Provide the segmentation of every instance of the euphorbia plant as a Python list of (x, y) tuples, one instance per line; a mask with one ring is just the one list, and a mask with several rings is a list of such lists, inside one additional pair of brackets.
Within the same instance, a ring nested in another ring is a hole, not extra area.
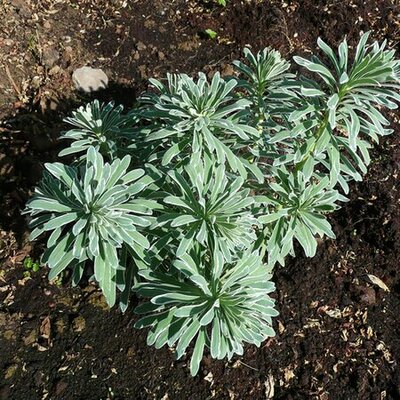
[(190, 366), (192, 374), (197, 373), (204, 350), (208, 349), (212, 357), (220, 359), (243, 353), (243, 343), (260, 344), (273, 334), (272, 317), (277, 315), (274, 302), (268, 295), (275, 289), (271, 280), (274, 264), (283, 264), (287, 254), (294, 255), (294, 242), (298, 241), (308, 257), (316, 254), (318, 237), (335, 237), (325, 214), (337, 209), (349, 190), (348, 181), (361, 179), (367, 168), (371, 143), (390, 133), (389, 122), (381, 112), (382, 107), (397, 108), (400, 64), (392, 51), (377, 43), (367, 47), (368, 34), (363, 34), (352, 58), (346, 41), (341, 42), (337, 54), (319, 38), (318, 44), (324, 55), (324, 62), (314, 56), (309, 61), (295, 56), (295, 62), (308, 70), (307, 77), (289, 73), (290, 65), (275, 51), (266, 49), (254, 55), (245, 48), (245, 60), (235, 62), (239, 76), (224, 79), (216, 72), (210, 83), (202, 72), (196, 80), (186, 75), (169, 75), (166, 84), (151, 79), (156, 90), (145, 94), (139, 100), (139, 106), (125, 115), (121, 108), (93, 102), (66, 120), (76, 127), (63, 136), (73, 142), (60, 155), (80, 153), (71, 166), (55, 163), (46, 165), (47, 172), (26, 210), (32, 217), (32, 239), (47, 231), (52, 231), (43, 260), (51, 269), (51, 278), (70, 268), (76, 284), (87, 269), (99, 283), (110, 306), (116, 302), (118, 288), (121, 308), (125, 311), (131, 289), (149, 301), (137, 306), (136, 312), (143, 315), (135, 327), (150, 327), (148, 345), (176, 345), (177, 357), (182, 356), (190, 344), (194, 344)]

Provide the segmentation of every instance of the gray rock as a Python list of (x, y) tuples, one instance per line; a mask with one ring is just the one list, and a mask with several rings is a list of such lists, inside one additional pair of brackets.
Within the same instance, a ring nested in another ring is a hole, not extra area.
[(90, 67), (84, 66), (74, 71), (72, 78), (76, 88), (87, 93), (93, 92), (107, 87), (108, 83), (108, 78), (106, 74), (100, 69), (95, 69)]

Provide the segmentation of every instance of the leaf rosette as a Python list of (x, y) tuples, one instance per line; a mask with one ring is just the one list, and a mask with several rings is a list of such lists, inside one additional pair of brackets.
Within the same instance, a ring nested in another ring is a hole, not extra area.
[(259, 222), (265, 224), (266, 229), (268, 260), (272, 265), (278, 262), (283, 265), (285, 256), (289, 254), (294, 255), (294, 238), (299, 242), (308, 257), (312, 257), (316, 254), (317, 242), (316, 236), (334, 238), (336, 237), (325, 214), (340, 208), (337, 202), (344, 202), (348, 200), (336, 190), (330, 188), (329, 177), (324, 177), (318, 182), (307, 180), (302, 172), (290, 173), (285, 169), (276, 169), (276, 181), (269, 184), (271, 191), (269, 195), (256, 196), (256, 201), (266, 206), (266, 213), (258, 218)]
[(168, 273), (156, 271), (140, 271), (146, 282), (139, 284), (137, 290), (140, 295), (151, 298), (150, 302), (139, 306), (135, 311), (139, 314), (148, 314), (135, 323), (135, 328), (151, 327), (146, 342), (159, 348), (167, 344), (171, 347), (176, 343), (176, 354), (178, 359), (184, 354), (191, 342), (195, 340), (190, 366), (192, 375), (196, 375), (205, 347), (209, 348), (212, 357), (217, 359), (230, 358), (235, 354), (243, 355), (243, 343), (249, 343), (258, 346), (266, 339), (275, 335), (272, 325), (272, 317), (278, 316), (274, 300), (268, 295), (276, 289), (271, 280), (271, 270), (262, 262), (262, 256), (257, 252), (244, 252), (234, 263), (226, 263), (221, 252), (215, 251), (211, 259), (204, 258), (200, 252), (194, 251), (190, 255), (186, 254), (176, 261)]
[(58, 156), (63, 156), (80, 153), (83, 157), (89, 147), (93, 146), (104, 156), (112, 160), (118, 156), (123, 149), (123, 140), (129, 138), (132, 132), (132, 128), (128, 125), (132, 122), (129, 117), (122, 115), (123, 105), (115, 106), (113, 102), (106, 104), (102, 104), (97, 100), (94, 101), (78, 108), (78, 110), (73, 112), (71, 117), (66, 118), (63, 120), (75, 128), (65, 131), (60, 138), (72, 140), (71, 145), (60, 152)]
[(124, 277), (127, 271), (127, 264), (122, 263), (118, 251), (123, 248), (135, 258), (145, 260), (145, 251), (149, 246), (148, 240), (139, 230), (151, 224), (148, 217), (157, 203), (139, 197), (140, 192), (152, 181), (141, 168), (128, 171), (131, 161), (129, 155), (109, 163), (104, 163), (102, 155), (93, 147), (89, 147), (86, 157), (86, 164), (82, 166), (67, 166), (60, 163), (45, 164), (47, 171), (33, 198), (27, 203), (27, 212), (33, 217), (29, 224), (32, 229), (31, 240), (35, 239), (44, 232), (52, 231), (47, 242), (47, 249), (42, 259), (51, 268), (49, 279), (54, 278), (69, 266), (73, 266), (73, 279), (76, 284), (81, 279), (86, 260), (92, 260), (94, 265), (94, 277), (99, 283), (110, 305), (115, 305), (117, 284), (122, 291), (125, 287)]
[(181, 256), (199, 243), (205, 248), (218, 248), (224, 255), (225, 260), (230, 261), (237, 252), (247, 248), (257, 239), (256, 230), (261, 226), (251, 211), (254, 200), (250, 193), (250, 189), (243, 187), (245, 181), (240, 177), (227, 174), (224, 165), (216, 165), (214, 160), (204, 156), (204, 161), (194, 160), (188, 165), (184, 169), (181, 173), (177, 171), (170, 171), (169, 175), (173, 183), (170, 191), (171, 195), (166, 196), (163, 200), (166, 205), (162, 214), (157, 218), (158, 226), (168, 230), (174, 230), (179, 232), (178, 239), (179, 243), (176, 253), (177, 258)]
[(161, 158), (162, 165), (167, 165), (176, 158), (181, 159), (191, 154), (202, 153), (206, 151), (215, 155), (219, 164), (228, 162), (233, 171), (237, 171), (244, 177), (249, 166), (234, 153), (228, 144), (239, 141), (250, 143), (259, 137), (259, 131), (241, 120), (241, 112), (251, 104), (249, 100), (235, 96), (233, 91), (237, 84), (235, 79), (225, 80), (221, 78), (219, 73), (215, 73), (210, 83), (204, 73), (200, 73), (197, 81), (185, 74), (175, 75), (168, 75), (168, 84), (164, 85), (159, 81), (151, 78), (150, 82), (158, 89), (161, 94), (148, 93), (140, 99), (143, 103), (149, 106), (142, 112), (142, 116), (152, 122), (158, 121), (158, 124), (154, 124), (153, 131), (147, 136), (147, 141), (157, 141), (163, 150), (156, 154), (154, 158)]

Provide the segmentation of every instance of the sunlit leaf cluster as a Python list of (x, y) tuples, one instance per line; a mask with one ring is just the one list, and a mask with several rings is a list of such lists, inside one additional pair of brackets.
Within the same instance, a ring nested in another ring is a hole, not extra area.
[(171, 269), (167, 272), (146, 270), (141, 273), (146, 281), (138, 285), (138, 293), (145, 297), (151, 297), (151, 301), (140, 306), (135, 310), (139, 314), (147, 314), (136, 323), (136, 328), (151, 327), (147, 343), (159, 348), (166, 344), (170, 346), (176, 345), (177, 359), (183, 355), (191, 341), (196, 341), (190, 364), (192, 375), (197, 373), (204, 349), (208, 347), (213, 358), (220, 359), (227, 357), (231, 359), (234, 354), (243, 355), (243, 343), (250, 343), (259, 346), (267, 338), (275, 335), (272, 325), (272, 318), (278, 314), (274, 307), (276, 303), (268, 295), (275, 289), (274, 285), (270, 280), (271, 274), (258, 252), (244, 252), (231, 264), (227, 264), (222, 253), (216, 249), (209, 260), (200, 250), (195, 250), (177, 259)]
[(380, 137), (392, 133), (387, 112), (396, 108), (399, 101), (400, 63), (385, 43), (368, 45), (368, 32), (353, 49), (345, 39), (335, 51), (319, 38), (320, 56), (294, 57), (294, 66), (276, 51), (268, 48), (255, 53), (246, 47), (242, 60), (233, 62), (237, 72), (233, 76), (222, 77), (217, 71), (210, 80), (203, 72), (194, 77), (183, 74), (168, 74), (165, 80), (150, 79), (151, 88), (139, 98), (137, 106), (126, 114), (122, 114), (122, 107), (94, 102), (78, 109), (66, 122), (74, 126), (62, 136), (71, 142), (60, 154), (74, 156), (71, 165), (48, 163), (42, 182), (27, 205), (34, 240), (47, 232), (47, 248), (41, 261), (50, 267), (50, 278), (70, 273), (75, 284), (85, 275), (97, 281), (110, 305), (117, 303), (126, 311), (131, 290), (139, 297), (137, 328), (149, 328), (148, 345), (175, 347), (178, 358), (187, 353), (191, 354), (190, 369), (196, 375), (204, 352), (217, 359), (243, 354), (245, 343), (259, 345), (274, 333), (272, 318), (277, 315), (274, 301), (269, 295), (275, 289), (272, 280), (273, 268), (300, 250), (309, 258), (315, 255), (322, 238), (335, 238), (328, 214), (338, 209), (346, 199), (350, 181), (360, 181), (370, 162), (370, 150)]

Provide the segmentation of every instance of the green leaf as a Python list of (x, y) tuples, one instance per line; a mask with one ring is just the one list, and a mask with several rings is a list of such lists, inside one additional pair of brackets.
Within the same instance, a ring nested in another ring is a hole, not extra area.
[(300, 222), (299, 221), (296, 225), (295, 230), (296, 239), (297, 239), (303, 248), (307, 257), (313, 257), (316, 253), (317, 246), (317, 242), (306, 225)]
[(184, 332), (179, 340), (176, 350), (177, 359), (179, 359), (184, 353), (186, 349), (192, 340), (199, 330), (200, 328), (200, 324), (198, 320), (194, 319), (193, 321)]
[(70, 223), (74, 221), (78, 218), (78, 213), (74, 212), (70, 213), (67, 213), (53, 219), (52, 219), (45, 224), (44, 227), (45, 230), (52, 230), (61, 227)]
[(205, 30), (206, 35), (211, 39), (215, 39), (217, 36), (217, 32), (213, 31), (213, 30), (208, 28), (208, 29)]
[(201, 360), (203, 355), (206, 339), (206, 334), (205, 329), (200, 329), (197, 338), (191, 360), (190, 367), (191, 375), (194, 376), (198, 373), (199, 368)]
[(115, 305), (116, 299), (116, 280), (115, 282), (116, 270), (112, 266), (108, 265), (106, 265), (104, 269), (104, 273), (103, 278), (99, 283), (105, 297), (109, 306), (112, 307)]
[(305, 221), (309, 227), (315, 230), (322, 235), (324, 234), (331, 238), (335, 238), (335, 234), (333, 233), (330, 225), (328, 221), (321, 215), (316, 213), (310, 212), (303, 212), (302, 217)]
[(314, 88), (308, 88), (303, 86), (302, 88), (301, 86), (301, 92), (303, 96), (308, 97), (314, 97), (325, 96), (325, 93), (322, 91), (318, 89)]
[(49, 212), (73, 212), (72, 208), (66, 205), (62, 204), (58, 202), (54, 199), (41, 199), (37, 198), (37, 199), (33, 198), (28, 204), (29, 207), (33, 209)]
[(318, 38), (317, 42), (318, 46), (329, 58), (336, 70), (337, 74), (341, 73), (340, 72), (339, 62), (334, 52), (331, 47), (330, 47), (320, 38)]
[(339, 101), (339, 97), (337, 93), (334, 93), (329, 99), (327, 103), (328, 108), (332, 110), (332, 109), (336, 109), (337, 105)]
[(280, 211), (273, 213), (261, 216), (258, 218), (259, 222), (263, 223), (264, 224), (268, 224), (272, 222), (276, 221), (287, 216), (288, 214), (287, 210), (280, 210)]
[(182, 225), (185, 225), (193, 223), (198, 221), (198, 218), (192, 215), (181, 215), (173, 220), (171, 224), (172, 227), (178, 227)]

